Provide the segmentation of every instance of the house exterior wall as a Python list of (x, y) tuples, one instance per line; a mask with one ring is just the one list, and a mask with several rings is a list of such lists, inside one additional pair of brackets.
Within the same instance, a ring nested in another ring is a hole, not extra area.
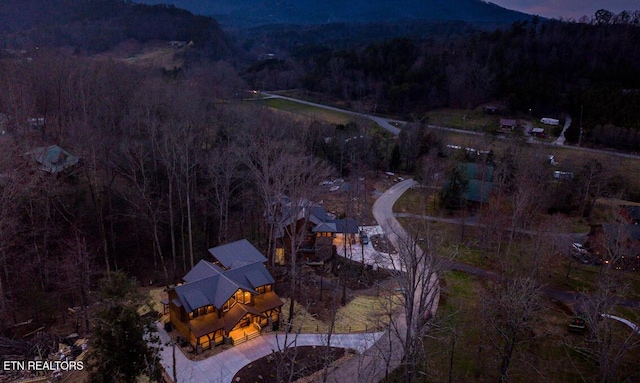
[[(225, 337), (230, 335), (221, 329), (203, 336), (197, 337), (193, 333), (189, 327), (189, 323), (192, 321), (190, 313), (187, 313), (183, 307), (176, 306), (172, 300), (178, 296), (174, 289), (168, 291), (169, 303), (170, 321), (172, 325), (180, 335), (186, 339), (195, 347), (199, 346), (204, 350), (223, 343)], [(231, 331), (250, 326), (255, 323), (263, 327), (270, 325), (279, 320), (280, 308), (276, 308), (263, 313), (263, 317), (248, 313), (237, 323)], [(203, 317), (210, 316), (217, 319), (224, 317), (228, 311), (217, 309), (211, 307)], [(272, 284), (259, 287), (258, 290), (265, 293), (273, 290)], [(255, 296), (251, 294), (250, 300), (244, 301), (247, 306), (255, 306)], [(237, 292), (225, 304), (231, 302), (237, 302)], [(201, 321), (203, 316), (198, 317)]]
[(276, 247), (282, 248), (285, 256), (285, 262), (289, 262), (291, 259), (291, 235), (297, 236), (296, 237), (297, 244), (299, 249), (312, 248), (315, 246), (316, 240), (314, 233), (312, 231), (313, 223), (307, 220), (307, 221), (301, 219), (296, 222), (295, 226), (295, 230), (292, 234), (293, 229), (292, 225), (288, 226), (284, 231), (284, 236), (276, 240)]
[(596, 256), (601, 258), (607, 263), (611, 262), (611, 266), (628, 270), (640, 270), (640, 240), (636, 239), (629, 235), (627, 225), (623, 224), (614, 224), (608, 231), (604, 230), (602, 225), (594, 225), (588, 235), (588, 246)]
[(175, 305), (173, 299), (177, 298), (177, 293), (172, 289), (168, 291), (169, 305), (170, 322), (175, 329), (182, 336), (186, 339), (189, 339), (191, 335), (186, 321), (188, 317), (184, 309)]

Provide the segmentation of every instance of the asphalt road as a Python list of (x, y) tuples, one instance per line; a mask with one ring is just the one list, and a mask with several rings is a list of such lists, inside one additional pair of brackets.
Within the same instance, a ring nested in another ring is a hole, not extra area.
[[(403, 346), (402, 339), (406, 330), (406, 319), (403, 314), (396, 318), (391, 326), (377, 342), (358, 358), (354, 358), (329, 373), (326, 382), (334, 383), (351, 382), (374, 382), (381, 381), (389, 372), (394, 370), (402, 362), (403, 354)], [(406, 236), (406, 232), (394, 216), (393, 211), (393, 206), (399, 197), (408, 189), (415, 184), (415, 180), (409, 179), (396, 184), (383, 193), (375, 202), (372, 209), (374, 217), (398, 252), (398, 257), (402, 257), (402, 249), (407, 247), (402, 245), (401, 240)], [(432, 302), (429, 312), (434, 316), (439, 298), (438, 280), (436, 274), (431, 274), (429, 284), (437, 288), (429, 288), (429, 296), (426, 301)], [(390, 262), (395, 270), (403, 270), (403, 265), (390, 255)], [(415, 315), (421, 315), (416, 310)], [(416, 290), (420, 292), (420, 287)]]
[(396, 218), (393, 212), (393, 206), (400, 196), (416, 183), (412, 178), (395, 184), (382, 194), (374, 203), (372, 209), (372, 214), (398, 252), (401, 247), (399, 240), (407, 236), (407, 234)]
[[(268, 98), (278, 98), (329, 110), (335, 111), (372, 120), (380, 126), (395, 135), (399, 134), (401, 130), (396, 125), (404, 125), (408, 122), (399, 120), (385, 118), (373, 115), (348, 110), (325, 105), (289, 97), (266, 92), (260, 93)], [(533, 140), (530, 143), (532, 144), (551, 147), (556, 147), (561, 146), (568, 149), (592, 153), (605, 154), (625, 158), (640, 159), (640, 155), (628, 153), (624, 153), (613, 151), (573, 146), (568, 146), (564, 145), (564, 140), (559, 139), (551, 143), (544, 142)], [(469, 135), (478, 136), (485, 136), (485, 133), (434, 125), (428, 125), (429, 128)], [(566, 122), (564, 131), (569, 127)]]
[(401, 130), (391, 123), (400, 124), (406, 124), (406, 122), (402, 121), (384, 118), (368, 114), (356, 112), (348, 110), (325, 105), (319, 104), (312, 102), (293, 98), (271, 93), (263, 92), (261, 94), (266, 96), (268, 98), (275, 98), (282, 99), (302, 104), (313, 106), (315, 107), (338, 112), (363, 118), (369, 119), (375, 122), (380, 126), (395, 135), (399, 134)]

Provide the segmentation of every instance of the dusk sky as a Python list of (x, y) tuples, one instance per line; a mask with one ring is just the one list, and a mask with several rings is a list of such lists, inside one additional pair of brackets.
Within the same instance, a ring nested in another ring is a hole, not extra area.
[(506, 8), (550, 18), (570, 18), (579, 19), (582, 15), (593, 16), (596, 10), (601, 9), (606, 9), (614, 13), (618, 13), (623, 10), (640, 10), (640, 0), (488, 0), (488, 1)]

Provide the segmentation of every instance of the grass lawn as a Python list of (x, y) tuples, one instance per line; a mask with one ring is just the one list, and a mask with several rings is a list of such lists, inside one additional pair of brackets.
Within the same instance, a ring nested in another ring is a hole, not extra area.
[(416, 188), (414, 189), (410, 189), (403, 193), (401, 197), (395, 202), (393, 209), (395, 213), (409, 213), (435, 216), (439, 216), (440, 212), (436, 203), (436, 208), (434, 208), (434, 199), (437, 198), (435, 190), (429, 190), (425, 188)]
[(482, 250), (476, 247), (455, 244), (451, 244), (444, 247), (443, 251), (450, 254), (453, 254), (455, 261), (472, 265), (480, 267), (490, 268), (491, 264), (486, 256)]
[[(552, 282), (551, 280), (552, 285), (558, 288), (572, 291), (587, 292), (595, 290), (595, 285), (599, 272), (599, 267), (590, 265), (583, 265), (567, 258), (562, 260), (562, 266), (556, 269), (557, 273), (553, 273)], [(569, 267), (571, 268), (569, 272), (569, 276), (567, 279), (567, 271)]]
[[(460, 382), (492, 382), (497, 380), (498, 364), (497, 349), (493, 348), (491, 338), (499, 343), (499, 338), (493, 337), (491, 329), (484, 326), (482, 319), (481, 300), (486, 288), (484, 282), (476, 277), (457, 272), (449, 272), (444, 275), (445, 286), (444, 295), (436, 317), (437, 325), (426, 341), (430, 359), (428, 374), (433, 377), (428, 381), (447, 382), (451, 371), (451, 381)], [(567, 332), (567, 324), (570, 318), (562, 309), (551, 303), (545, 303), (538, 319), (531, 326), (528, 340), (516, 348), (510, 368), (510, 381), (519, 382), (581, 382), (578, 371), (589, 374), (594, 372), (594, 367), (567, 348), (563, 339), (573, 336)], [(449, 370), (450, 361), (453, 368)]]
[(449, 109), (437, 109), (426, 113), (429, 119), (429, 123), (438, 126), (443, 126), (466, 130), (487, 132), (491, 132), (498, 128), (500, 117), (495, 115), (488, 115), (479, 110)]
[(254, 101), (270, 108), (303, 116), (310, 119), (328, 122), (334, 124), (346, 124), (350, 122), (360, 122), (364, 119), (349, 114), (317, 107), (282, 99), (274, 98), (270, 98)]
[[(552, 171), (556, 170), (577, 172), (583, 164), (590, 160), (598, 160), (607, 170), (608, 176), (616, 176), (621, 178), (629, 191), (637, 192), (640, 188), (640, 177), (636, 176), (640, 173), (640, 159), (621, 157), (607, 153), (596, 153), (579, 150), (564, 146), (545, 146), (520, 142), (520, 158), (538, 158), (540, 166), (544, 166), (547, 162), (547, 155), (554, 155), (559, 165), (550, 168), (549, 173), (551, 178)], [(442, 132), (443, 145), (456, 145), (464, 147), (470, 147), (480, 150), (493, 150), (498, 160), (508, 150), (514, 147), (516, 141), (499, 139), (493, 135), (473, 136), (460, 133)]]
[[(338, 308), (334, 328), (334, 333), (367, 332), (381, 331), (385, 327), (388, 316), (380, 314), (385, 311), (390, 298), (396, 305), (400, 300), (395, 295), (383, 294), (378, 297), (361, 295), (355, 297), (344, 306)], [(294, 332), (301, 328), (301, 333), (327, 333), (329, 328), (330, 323), (322, 321), (307, 313), (304, 306), (299, 303), (295, 305)], [(285, 320), (288, 314), (290, 303), (290, 299), (282, 299), (285, 303), (282, 308), (282, 312)]]

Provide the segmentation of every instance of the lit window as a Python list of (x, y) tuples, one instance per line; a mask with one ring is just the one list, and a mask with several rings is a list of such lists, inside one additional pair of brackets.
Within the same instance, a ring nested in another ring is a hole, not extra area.
[(230, 308), (234, 306), (236, 302), (236, 300), (235, 296), (232, 296), (223, 306), (223, 311), (226, 312), (230, 310)]

